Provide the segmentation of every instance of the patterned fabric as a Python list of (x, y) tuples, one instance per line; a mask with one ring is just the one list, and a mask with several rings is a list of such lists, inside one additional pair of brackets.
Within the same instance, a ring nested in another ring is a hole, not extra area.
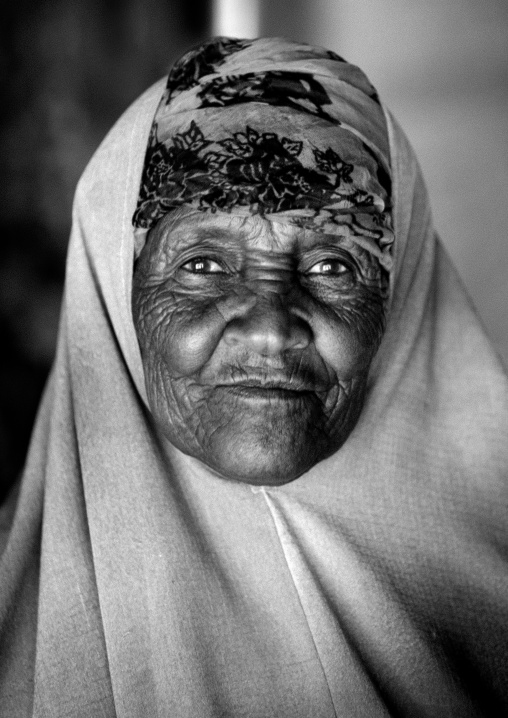
[(362, 72), (332, 52), (275, 38), (247, 41), (217, 37), (183, 56), (172, 69), (150, 132), (139, 197), (133, 223), (138, 230), (148, 230), (170, 209), (184, 205), (205, 211), (260, 215), (329, 233), (350, 236), (378, 257), (385, 269), (391, 268), (390, 248), (393, 241), (391, 221), (391, 185), (385, 119), (376, 92)]

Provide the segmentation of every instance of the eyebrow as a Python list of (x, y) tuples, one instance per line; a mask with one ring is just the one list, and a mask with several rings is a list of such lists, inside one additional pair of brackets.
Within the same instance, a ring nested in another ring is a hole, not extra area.
[(306, 231), (303, 237), (303, 242), (306, 247), (313, 246), (330, 245), (339, 246), (348, 236), (344, 234), (326, 234), (321, 232), (311, 231)]
[[(200, 222), (193, 226), (177, 220), (176, 224), (165, 229), (168, 237), (175, 233), (174, 241), (170, 245), (170, 250), (176, 253), (181, 250), (202, 244), (208, 240), (212, 242), (219, 241), (225, 248), (238, 248), (243, 240), (248, 240), (250, 232), (244, 227), (218, 226), (212, 223)], [(316, 247), (327, 245), (340, 246), (346, 235), (327, 234), (304, 229), (299, 237), (295, 236), (291, 240), (297, 242), (304, 251), (308, 251)]]
[[(169, 248), (175, 252), (188, 247), (196, 246), (208, 240), (215, 241), (219, 240), (227, 246), (229, 245), (238, 244), (238, 231), (234, 231), (229, 228), (223, 228), (215, 226), (199, 226), (194, 227), (184, 226), (180, 224), (166, 229), (165, 233), (169, 241)], [(171, 242), (171, 234), (175, 234)]]

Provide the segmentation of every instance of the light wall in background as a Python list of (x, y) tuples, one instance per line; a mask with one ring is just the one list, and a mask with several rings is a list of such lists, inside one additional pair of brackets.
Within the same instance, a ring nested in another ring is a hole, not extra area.
[[(249, 0), (250, 13), (259, 6), (259, 32), (254, 32), (256, 26), (238, 26), (237, 36), (283, 35), (330, 48), (364, 69), (407, 133), (418, 155), (429, 189), (436, 226), (466, 285), (493, 341), (508, 365), (508, 2), (504, 0), (416, 0), (295, 0)], [(244, 3), (228, 0), (242, 23), (239, 7)], [(228, 34), (216, 26), (214, 34)]]
[(261, 6), (259, 0), (213, 0), (212, 9), (212, 35), (219, 35), (246, 38), (253, 38), (259, 36), (260, 32), (260, 12)]

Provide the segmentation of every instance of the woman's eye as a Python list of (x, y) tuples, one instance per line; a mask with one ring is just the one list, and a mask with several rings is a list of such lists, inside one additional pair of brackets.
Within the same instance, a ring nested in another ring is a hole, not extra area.
[(198, 274), (213, 274), (224, 273), (224, 267), (216, 261), (207, 257), (197, 257), (187, 262), (181, 266), (181, 269), (188, 272)]
[(351, 272), (350, 268), (339, 259), (326, 259), (314, 264), (307, 272), (308, 274), (319, 275), (333, 275), (333, 276), (345, 274)]

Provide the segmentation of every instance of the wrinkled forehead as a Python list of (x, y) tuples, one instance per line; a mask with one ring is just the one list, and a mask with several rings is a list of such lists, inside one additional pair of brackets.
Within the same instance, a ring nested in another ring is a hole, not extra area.
[(375, 256), (390, 271), (393, 236), (391, 217), (391, 178), (385, 117), (373, 87), (360, 70), (329, 51), (270, 37), (255, 41), (217, 38), (184, 55), (174, 66), (152, 124), (134, 222), (139, 247), (146, 232), (166, 214), (185, 205), (204, 212), (224, 212), (242, 216), (255, 214), (329, 234), (349, 235)]

